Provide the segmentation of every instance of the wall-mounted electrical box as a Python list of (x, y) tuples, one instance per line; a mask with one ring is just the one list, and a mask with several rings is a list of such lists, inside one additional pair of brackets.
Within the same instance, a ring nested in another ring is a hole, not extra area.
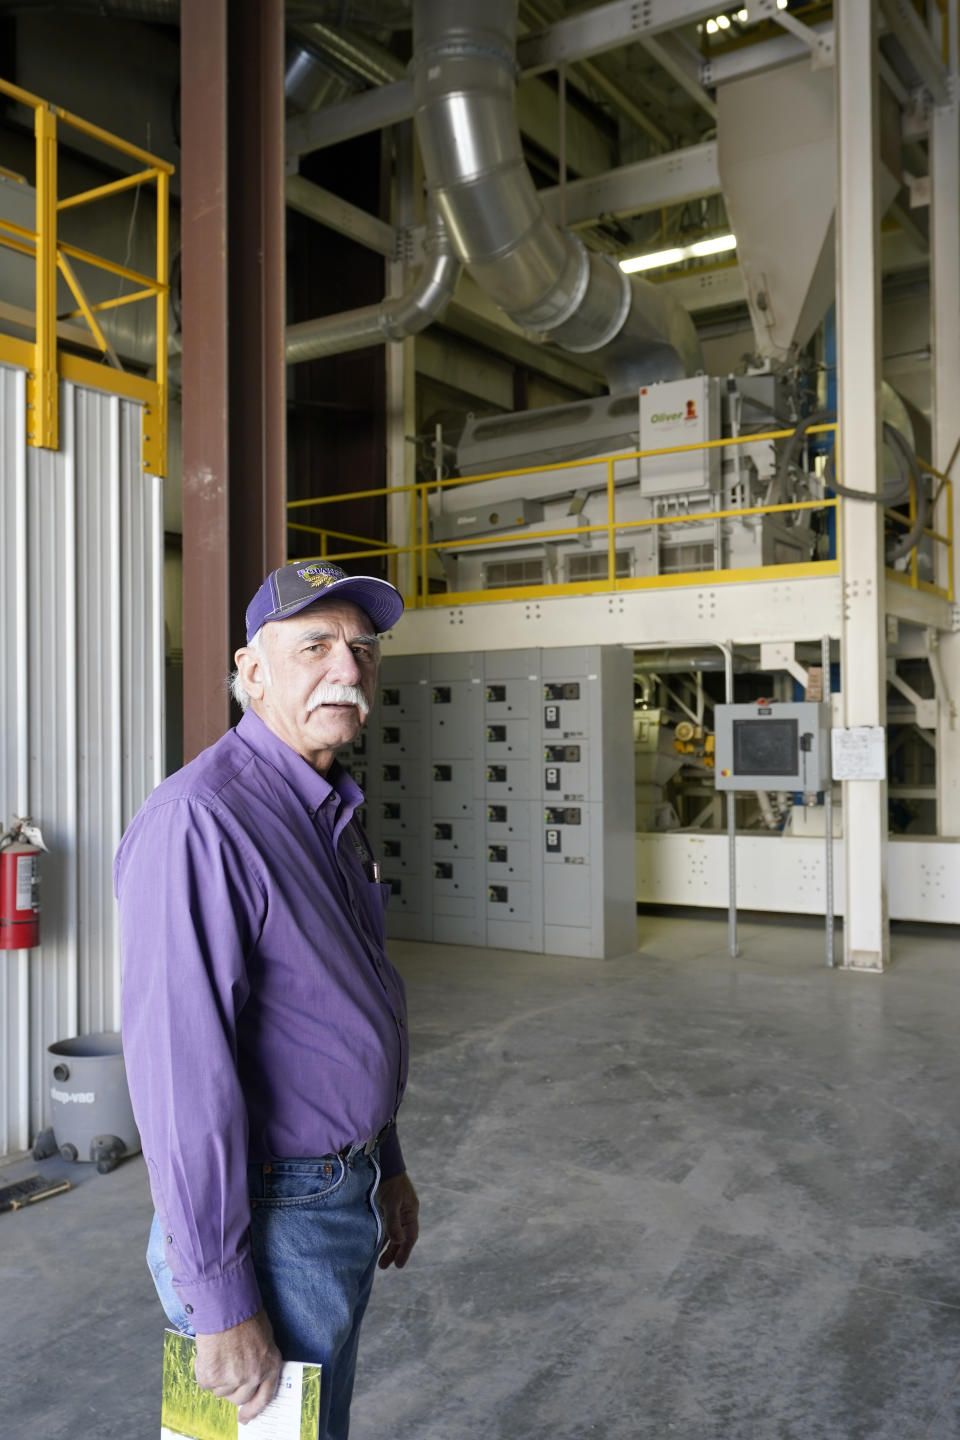
[(750, 704), (718, 705), (715, 711), (716, 757), (716, 788), (728, 791), (799, 791), (811, 793), (824, 791), (831, 784), (830, 747), (831, 714), (829, 704), (809, 702), (783, 703), (758, 701)]

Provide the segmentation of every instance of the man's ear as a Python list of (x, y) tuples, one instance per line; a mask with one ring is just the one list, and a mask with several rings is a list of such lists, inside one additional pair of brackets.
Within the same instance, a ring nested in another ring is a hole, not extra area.
[(252, 701), (260, 701), (263, 697), (266, 681), (266, 668), (262, 657), (256, 651), (246, 647), (242, 647), (235, 652), (234, 660), (243, 687)]

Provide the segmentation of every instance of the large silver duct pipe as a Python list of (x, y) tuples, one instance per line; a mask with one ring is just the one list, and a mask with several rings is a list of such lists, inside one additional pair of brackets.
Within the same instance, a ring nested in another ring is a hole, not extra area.
[(413, 0), (415, 117), (428, 186), (442, 214), (457, 254), (479, 285), (518, 324), (575, 353), (600, 351), (611, 391), (626, 391), (648, 381), (683, 377), (702, 367), (700, 348), (689, 314), (659, 287), (625, 275), (611, 258), (588, 251), (576, 235), (555, 225), (546, 214), (523, 158), (515, 110), (515, 0)]
[(430, 209), (424, 242), (424, 263), (411, 289), (401, 297), (383, 300), (378, 304), (292, 325), (286, 331), (286, 360), (288, 365), (402, 339), (421, 331), (440, 316), (454, 293), (461, 269), (441, 219), (435, 209)]

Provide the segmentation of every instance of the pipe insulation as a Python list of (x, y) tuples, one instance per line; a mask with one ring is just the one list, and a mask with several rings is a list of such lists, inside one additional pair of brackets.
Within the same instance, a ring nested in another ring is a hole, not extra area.
[(519, 326), (574, 353), (598, 352), (612, 393), (625, 392), (648, 382), (685, 377), (703, 367), (699, 344), (689, 313), (662, 287), (624, 274), (610, 257), (588, 251), (576, 234), (556, 226), (547, 214), (524, 161), (516, 115), (515, 0), (413, 0), (414, 50), (412, 65), (416, 124), (428, 187), (448, 228), (456, 254), (483, 290)]
[(441, 315), (455, 291), (461, 268), (441, 219), (435, 208), (430, 208), (424, 241), (424, 262), (411, 289), (402, 296), (381, 301), (377, 304), (292, 325), (287, 328), (285, 345), (286, 363), (292, 365), (320, 357), (339, 354), (390, 341), (399, 341), (421, 331)]

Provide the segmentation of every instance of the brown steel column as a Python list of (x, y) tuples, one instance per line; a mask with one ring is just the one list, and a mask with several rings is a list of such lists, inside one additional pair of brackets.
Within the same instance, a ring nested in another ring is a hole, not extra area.
[(183, 380), (184, 754), (187, 761), (222, 734), (231, 721), (224, 680), (235, 649), (243, 640), (243, 609), (265, 574), (285, 559), (285, 451), (283, 105), (283, 0), (184, 0), (181, 7)]

